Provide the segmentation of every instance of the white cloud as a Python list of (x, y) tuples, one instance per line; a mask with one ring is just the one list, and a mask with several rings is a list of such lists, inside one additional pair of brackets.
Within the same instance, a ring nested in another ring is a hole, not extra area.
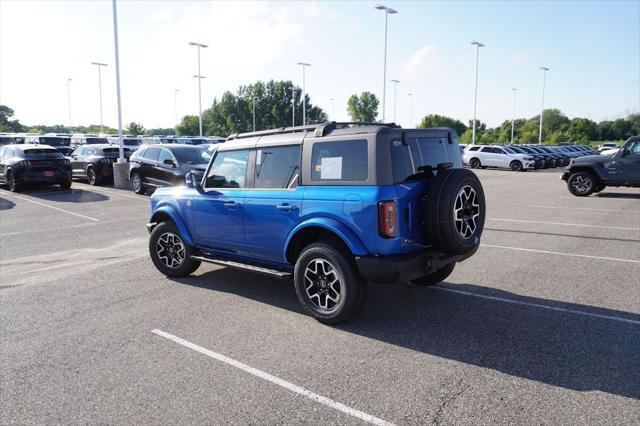
[(410, 78), (423, 77), (432, 73), (441, 63), (441, 57), (435, 45), (428, 45), (414, 51), (407, 60), (402, 63), (399, 70), (401, 78), (410, 79)]

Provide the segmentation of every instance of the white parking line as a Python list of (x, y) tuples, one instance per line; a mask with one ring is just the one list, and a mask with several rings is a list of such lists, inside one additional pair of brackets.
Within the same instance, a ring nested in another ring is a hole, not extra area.
[(94, 190), (97, 192), (103, 191), (107, 193), (112, 195), (134, 199), (145, 202), (145, 203), (149, 202), (149, 201), (148, 197), (141, 196), (137, 196), (123, 193), (117, 190), (103, 187), (98, 187), (82, 184), (86, 186), (92, 190)]
[(262, 371), (220, 354), (158, 329), (151, 330), (151, 332), (214, 359), (241, 370), (293, 392), (346, 414), (375, 425), (393, 425), (393, 424), (371, 415), (330, 399), (299, 386)]
[(553, 222), (537, 221), (514, 219), (496, 218), (492, 218), (488, 220), (495, 221), (525, 223), (535, 224), (552, 225), (564, 226), (585, 227), (593, 228), (610, 229), (623, 230), (640, 231), (640, 228), (621, 227), (603, 226), (599, 225), (577, 224), (573, 223)]
[(610, 212), (631, 213), (638, 214), (638, 211), (623, 210), (607, 209), (591, 208), (573, 207), (553, 206), (541, 205), (530, 205), (529, 207), (533, 208), (550, 209), (555, 209), (580, 210), (589, 211)]
[(93, 221), (99, 221), (99, 219), (94, 218), (77, 213), (66, 210), (53, 206), (39, 202), (14, 194), (4, 191), (2, 192), (22, 200), (28, 202), (35, 204), (52, 209), (72, 215)]
[(604, 319), (632, 324), (636, 325), (640, 325), (640, 320), (629, 319), (616, 316), (593, 313), (579, 310), (569, 309), (546, 305), (493, 296), (485, 295), (436, 285), (428, 288), (442, 291), (474, 297), (495, 301), (520, 305), (555, 311)]
[(614, 261), (634, 263), (640, 263), (640, 260), (626, 259), (606, 257), (580, 254), (561, 252), (543, 250), (513, 247), (506, 246), (485, 244), (481, 244), (481, 247), (497, 248), (510, 250), (530, 252), (545, 254), (549, 254), (565, 256), (577, 257), (595, 259), (601, 260)]

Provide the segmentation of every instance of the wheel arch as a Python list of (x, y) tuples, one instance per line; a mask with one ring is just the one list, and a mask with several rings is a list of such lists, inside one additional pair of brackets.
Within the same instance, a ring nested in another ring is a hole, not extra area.
[(601, 172), (597, 170), (598, 169), (591, 166), (586, 165), (584, 166), (575, 166), (570, 169), (570, 174), (573, 174), (579, 172), (587, 172), (594, 176), (598, 181), (601, 185), (605, 181), (604, 177)]
[(300, 224), (293, 229), (286, 240), (283, 255), (284, 259), (294, 265), (297, 257), (304, 247), (313, 242), (323, 240), (328, 240), (334, 242), (349, 252), (354, 255), (366, 255), (368, 252), (361, 240), (350, 228), (334, 219), (322, 218), (314, 218)]
[(189, 231), (182, 217), (172, 208), (168, 206), (164, 206), (155, 210), (152, 215), (149, 222), (149, 231), (152, 231), (157, 224), (164, 222), (172, 222), (177, 228), (187, 244), (191, 246), (193, 245), (193, 240)]

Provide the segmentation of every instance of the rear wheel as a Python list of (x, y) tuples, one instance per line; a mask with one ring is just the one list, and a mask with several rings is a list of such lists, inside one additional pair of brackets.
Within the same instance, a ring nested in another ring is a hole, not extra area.
[(296, 262), (294, 272), (294, 284), (297, 296), (304, 309), (318, 321), (328, 324), (335, 324), (349, 320), (355, 315), (362, 304), (366, 293), (367, 282), (359, 275), (357, 268), (351, 255), (345, 252), (330, 242), (316, 242), (304, 248)]
[(67, 190), (71, 188), (72, 184), (72, 180), (70, 178), (69, 180), (61, 184), (60, 183), (60, 188), (64, 190)]
[(8, 187), (11, 192), (20, 192), (21, 188), (21, 185), (17, 182), (14, 174), (11, 171), (7, 173), (7, 183)]
[(139, 194), (143, 194), (144, 192), (144, 187), (143, 185), (141, 176), (137, 173), (133, 173), (131, 176), (131, 181), (132, 189), (135, 193)]
[(455, 263), (451, 263), (421, 278), (411, 281), (411, 284), (418, 286), (431, 286), (440, 282), (444, 281), (453, 271), (455, 267)]
[(149, 244), (149, 250), (152, 261), (158, 270), (169, 277), (184, 277), (190, 275), (200, 266), (201, 262), (191, 259), (191, 249), (186, 243), (178, 230), (172, 222), (163, 222), (155, 227), (150, 235)]
[(521, 171), (523, 170), (523, 166), (521, 162), (517, 160), (515, 160), (511, 162), (510, 165), (512, 171)]
[(98, 178), (95, 171), (93, 167), (89, 167), (86, 172), (88, 184), (93, 186), (98, 184)]
[(472, 158), (469, 163), (471, 168), (476, 169), (481, 167), (481, 163), (479, 159), (477, 158)]
[(567, 181), (567, 185), (569, 190), (573, 195), (582, 197), (587, 196), (594, 192), (599, 184), (596, 179), (591, 172), (585, 171), (579, 171), (570, 175)]

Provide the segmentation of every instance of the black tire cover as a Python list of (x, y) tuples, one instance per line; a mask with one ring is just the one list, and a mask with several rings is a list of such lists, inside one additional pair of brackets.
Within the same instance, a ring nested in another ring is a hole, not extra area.
[(445, 252), (458, 255), (467, 254), (476, 248), (479, 244), (485, 221), (486, 205), (483, 188), (477, 176), (472, 171), (465, 169), (440, 170), (430, 184), (424, 199), (425, 218), (424, 229), (427, 240), (441, 248)]

